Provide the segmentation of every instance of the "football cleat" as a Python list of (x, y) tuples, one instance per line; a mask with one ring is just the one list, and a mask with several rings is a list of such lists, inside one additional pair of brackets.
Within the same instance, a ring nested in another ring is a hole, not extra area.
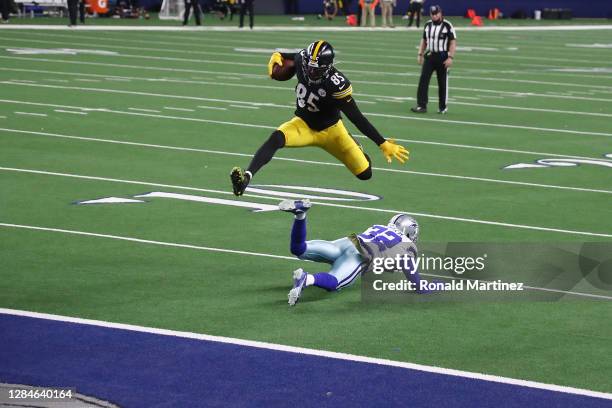
[(295, 215), (302, 214), (306, 212), (310, 209), (312, 205), (309, 199), (293, 200), (288, 199), (279, 203), (279, 210), (292, 213)]
[(427, 111), (428, 110), (424, 107), (418, 106), (411, 108), (411, 111), (415, 113), (426, 113)]
[(447, 113), (448, 109), (446, 108), (444, 109), (438, 110), (438, 114), (442, 114), (442, 115)]
[(307, 273), (302, 270), (304, 269), (299, 268), (293, 272), (293, 288), (289, 291), (288, 296), (288, 304), (293, 307), (299, 300), (302, 291), (306, 283)]
[(250, 181), (250, 177), (248, 172), (245, 173), (240, 167), (234, 167), (231, 172), (230, 176), (233, 188), (233, 193), (237, 196), (242, 196)]

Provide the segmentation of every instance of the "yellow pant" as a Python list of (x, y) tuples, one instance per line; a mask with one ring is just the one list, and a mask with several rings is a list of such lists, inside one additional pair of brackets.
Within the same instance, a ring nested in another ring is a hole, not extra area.
[(322, 148), (342, 162), (354, 175), (358, 175), (364, 171), (369, 167), (369, 163), (362, 149), (350, 135), (340, 119), (336, 124), (335, 124), (321, 131), (317, 131), (312, 129), (300, 118), (296, 116), (289, 121), (284, 123), (278, 128), (285, 136), (285, 147), (297, 147), (316, 146)]

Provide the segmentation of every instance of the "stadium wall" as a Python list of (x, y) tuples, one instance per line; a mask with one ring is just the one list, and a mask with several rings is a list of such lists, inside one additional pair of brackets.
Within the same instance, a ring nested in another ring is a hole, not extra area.
[[(443, 9), (446, 15), (453, 16), (463, 16), (468, 8), (474, 8), (478, 15), (485, 16), (488, 14), (488, 10), (497, 7), (507, 16), (521, 10), (527, 13), (528, 16), (533, 16), (533, 10), (542, 10), (546, 8), (562, 8), (571, 9), (574, 17), (605, 18), (612, 18), (612, 0), (591, 0), (587, 1), (575, 0), (471, 0), (467, 1), (447, 0), (425, 0), (425, 7), (435, 4), (439, 4)], [(321, 13), (321, 8), (322, 0), (299, 0), (299, 12), (304, 14), (315, 13)], [(409, 0), (398, 0), (398, 6), (395, 11), (396, 14), (404, 14), (408, 8)], [(358, 0), (350, 0), (350, 4), (351, 10), (356, 11)], [(271, 0), (256, 0), (256, 7), (261, 4)]]
[[(425, 5), (439, 4), (443, 9), (446, 15), (453, 16), (463, 16), (468, 8), (474, 8), (479, 16), (487, 16), (488, 10), (497, 7), (508, 17), (518, 11), (522, 11), (532, 18), (534, 10), (542, 10), (548, 8), (558, 8), (571, 9), (573, 17), (588, 18), (612, 18), (612, 0), (590, 0), (586, 1), (576, 0), (471, 0), (467, 1), (447, 0), (426, 0)], [(255, 0), (255, 14), (283, 14), (289, 0)], [(317, 14), (322, 12), (322, 0), (297, 0), (299, 14)], [(148, 9), (159, 9), (162, 0), (139, 0), (139, 4)], [(395, 14), (405, 14), (410, 0), (398, 0), (398, 6), (395, 10)], [(356, 13), (358, 0), (349, 0), (351, 11)], [(214, 3), (215, 0), (199, 0), (201, 4)], [(381, 14), (379, 9), (376, 14)]]

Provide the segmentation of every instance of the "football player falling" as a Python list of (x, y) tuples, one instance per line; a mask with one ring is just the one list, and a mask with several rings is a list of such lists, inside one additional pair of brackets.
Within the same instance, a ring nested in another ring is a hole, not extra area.
[[(383, 259), (406, 255), (413, 260), (418, 257), (416, 244), (419, 232), (419, 226), (415, 219), (406, 214), (395, 214), (386, 225), (373, 225), (361, 234), (355, 234), (332, 241), (316, 240), (306, 241), (306, 213), (312, 206), (308, 199), (303, 200), (284, 200), (279, 205), (280, 210), (294, 214), (295, 216), (291, 232), (290, 249), (291, 253), (300, 259), (331, 264), (331, 271), (323, 273), (309, 274), (300, 268), (293, 272), (293, 286), (288, 295), (288, 303), (292, 306), (298, 302), (304, 288), (313, 285), (331, 291), (338, 291), (353, 284), (361, 274), (371, 270), (376, 258)], [(417, 288), (415, 292), (420, 294), (428, 292), (420, 290), (420, 277), (417, 270), (417, 264), (411, 261), (406, 267), (402, 265), (402, 271), (406, 277)]]
[(348, 79), (333, 66), (334, 58), (334, 50), (328, 42), (320, 40), (310, 44), (306, 49), (294, 54), (274, 52), (267, 67), (270, 77), (279, 80), (289, 80), (294, 74), (297, 76), (295, 117), (280, 126), (257, 151), (246, 171), (238, 167), (233, 168), (230, 175), (234, 194), (238, 196), (242, 195), (257, 171), (271, 160), (278, 149), (285, 147), (296, 147), (317, 146), (325, 150), (339, 160), (360, 180), (369, 180), (372, 176), (371, 161), (369, 157), (346, 129), (340, 117), (340, 111), (365, 135), (379, 146), (389, 164), (394, 157), (403, 164), (408, 158), (408, 151), (402, 146), (397, 144), (392, 140), (386, 140), (361, 113), (352, 95), (353, 89)]

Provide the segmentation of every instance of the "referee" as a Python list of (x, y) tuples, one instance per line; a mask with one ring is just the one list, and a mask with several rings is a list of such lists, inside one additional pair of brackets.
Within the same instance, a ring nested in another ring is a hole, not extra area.
[(426, 107), (428, 102), (428, 90), (430, 79), (435, 70), (438, 82), (439, 104), (438, 114), (447, 114), (448, 84), (448, 78), (449, 70), (452, 65), (456, 49), (456, 33), (451, 23), (444, 19), (440, 6), (435, 5), (430, 8), (431, 20), (426, 23), (424, 29), (423, 37), (420, 43), (417, 60), (422, 67), (417, 96), (417, 106), (412, 108), (411, 111), (417, 113), (427, 113)]

